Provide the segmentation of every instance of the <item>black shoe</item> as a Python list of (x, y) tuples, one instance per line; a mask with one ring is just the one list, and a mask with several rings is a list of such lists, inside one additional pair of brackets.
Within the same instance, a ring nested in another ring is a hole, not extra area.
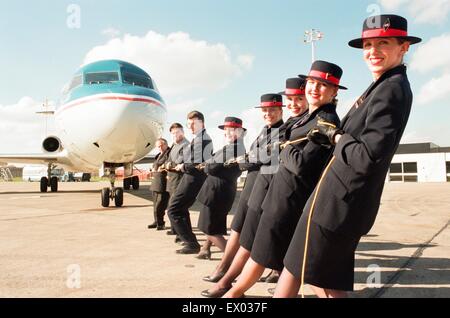
[(178, 236), (177, 235), (174, 241), (176, 243), (181, 243), (182, 241), (180, 237)]
[(158, 224), (156, 228), (157, 231), (160, 231), (165, 230), (165, 223), (161, 223), (163, 224)]
[(168, 235), (177, 235), (176, 232), (172, 231), (174, 230), (170, 230), (165, 233)]
[(153, 223), (147, 226), (148, 229), (153, 229), (158, 227), (156, 226), (158, 226), (156, 222)]
[(268, 283), (277, 283), (279, 278), (279, 273), (275, 271), (273, 271), (265, 278), (265, 282)]
[(198, 254), (200, 250), (200, 246), (192, 246), (186, 245), (181, 249), (176, 251), (177, 254)]
[(229, 288), (221, 288), (215, 291), (211, 292), (209, 290), (205, 290), (201, 292), (201, 295), (208, 298), (220, 298), (228, 292), (231, 288), (232, 287), (227, 287)]
[(218, 273), (214, 275), (210, 275), (203, 277), (203, 280), (209, 282), (216, 283), (222, 279), (222, 278), (225, 274), (225, 272), (218, 272)]

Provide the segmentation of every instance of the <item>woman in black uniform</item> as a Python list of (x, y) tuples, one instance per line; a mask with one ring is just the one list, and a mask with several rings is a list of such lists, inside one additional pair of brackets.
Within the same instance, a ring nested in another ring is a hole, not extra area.
[[(216, 283), (224, 276), (232, 262), (239, 247), (239, 239), (240, 235), (247, 211), (247, 205), (248, 199), (252, 191), (256, 178), (261, 167), (264, 163), (258, 160), (253, 160), (249, 162), (245, 160), (239, 160), (239, 168), (243, 171), (247, 171), (245, 182), (231, 226), (231, 233), (226, 245), (224, 253), (220, 263), (216, 268), (213, 274), (203, 277), (203, 280)], [(281, 106), (278, 106), (271, 109), (266, 112), (263, 112), (266, 125), (251, 145), (249, 152), (251, 157), (258, 158), (257, 153), (261, 146), (265, 146), (267, 137), (269, 132), (272, 128), (277, 128), (283, 124)], [(277, 108), (281, 108), (278, 115)]]
[[(240, 274), (246, 262), (250, 256), (250, 248), (243, 247), (239, 247), (241, 234), (248, 215), (259, 215), (261, 203), (263, 200), (274, 172), (278, 167), (278, 151), (273, 151), (267, 158), (256, 178), (250, 192), (246, 208), (241, 214), (237, 214), (233, 222), (234, 226), (239, 226), (234, 255), (231, 265), (229, 269), (217, 283), (213, 288), (202, 292), (202, 296), (214, 298), (221, 297), (231, 286), (232, 281)], [(307, 109), (307, 104), (303, 97), (301, 88), (304, 82), (298, 78), (296, 79), (288, 79), (286, 82), (286, 90), (283, 94), (287, 95), (288, 103), (288, 108), (291, 113), (291, 117), (281, 126), (276, 130), (266, 134), (266, 144), (260, 144), (258, 150), (260, 154), (266, 152), (267, 146), (272, 147), (271, 144), (284, 140), (285, 136), (289, 135), (289, 131), (292, 126), (303, 114)], [(278, 101), (275, 106), (281, 110), (282, 98), (281, 94), (267, 94), (262, 96), (261, 101), (261, 108), (264, 113), (271, 111), (274, 106), (267, 106), (271, 99)], [(251, 226), (247, 225), (247, 233), (257, 232)], [(271, 121), (274, 121), (274, 116), (265, 115), (266, 122), (272, 117)], [(267, 279), (278, 277), (278, 275), (269, 275)], [(250, 235), (246, 234), (246, 241)], [(279, 115), (281, 119), (282, 114), (280, 111)], [(276, 124), (271, 127), (277, 128)], [(251, 225), (256, 224), (251, 221)]]
[(237, 186), (237, 179), (242, 173), (237, 165), (226, 165), (225, 163), (237, 157), (245, 155), (245, 147), (243, 141), (244, 133), (246, 129), (242, 127), (242, 120), (235, 117), (226, 117), (223, 125), (218, 127), (224, 131), (225, 139), (227, 143), (223, 148), (214, 154), (212, 158), (207, 160), (204, 165), (204, 171), (208, 176), (197, 197), (198, 201), (203, 204), (200, 213), (198, 223), (198, 228), (207, 235), (207, 240), (217, 246), (221, 251), (225, 251), (226, 239), (222, 236), (227, 234), (226, 217), (232, 206), (236, 194)]
[(306, 76), (307, 80), (306, 89), (306, 98), (309, 104), (309, 111), (293, 125), (290, 131), (290, 141), (303, 140), (286, 147), (280, 152), (280, 164), (279, 169), (273, 178), (262, 205), (262, 214), (258, 223), (251, 250), (251, 257), (247, 262), (237, 282), (233, 287), (224, 297), (239, 297), (255, 283), (267, 267), (279, 271), (283, 270), (283, 259), (306, 201), (313, 190), (331, 153), (331, 149), (313, 142), (309, 142), (306, 136), (311, 129), (317, 125), (318, 121), (324, 120), (338, 127), (340, 122), (336, 110), (335, 100), (339, 88), (346, 89), (338, 84), (342, 75), (342, 69), (337, 65), (323, 61), (316, 61), (311, 66), (310, 75)]
[(373, 225), (380, 205), (380, 199), (391, 160), (398, 146), (408, 119), (412, 102), (412, 94), (403, 59), (411, 44), (421, 42), (419, 38), (408, 36), (406, 19), (395, 15), (382, 15), (369, 18), (364, 22), (362, 38), (348, 42), (351, 47), (363, 49), (363, 56), (373, 77), (374, 81), (342, 120), (342, 130), (334, 128), (324, 123), (319, 123), (309, 136), (311, 140), (327, 145), (335, 145), (333, 157), (325, 169), (317, 186), (307, 203), (283, 262), (285, 266), (276, 289), (275, 297), (297, 297), (298, 289), (308, 282), (319, 297), (346, 297), (348, 291), (353, 291), (355, 250), (362, 235), (367, 234)]

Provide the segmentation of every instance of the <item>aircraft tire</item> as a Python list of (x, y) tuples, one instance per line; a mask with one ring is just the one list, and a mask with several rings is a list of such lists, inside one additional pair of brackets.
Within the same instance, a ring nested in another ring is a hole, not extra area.
[(115, 197), (114, 195), (115, 205), (117, 207), (121, 207), (123, 204), (123, 189), (121, 188), (116, 188), (115, 191)]
[(137, 176), (133, 176), (132, 179), (132, 184), (133, 190), (139, 190), (140, 184), (139, 177)]
[(123, 181), (123, 186), (124, 190), (130, 190), (131, 184), (131, 178), (124, 178)]
[(51, 192), (57, 192), (58, 190), (58, 178), (56, 176), (52, 176), (50, 180), (50, 184)]
[(44, 193), (47, 192), (48, 186), (48, 178), (46, 177), (41, 177), (40, 182), (40, 192)]
[(110, 199), (110, 189), (108, 188), (103, 188), (101, 192), (101, 196), (102, 204), (103, 207), (109, 207)]

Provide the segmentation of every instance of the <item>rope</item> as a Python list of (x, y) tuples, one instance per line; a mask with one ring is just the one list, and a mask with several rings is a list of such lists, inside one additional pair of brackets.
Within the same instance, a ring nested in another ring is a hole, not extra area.
[(297, 139), (283, 143), (280, 145), (280, 149), (284, 149), (287, 146), (293, 144), (299, 143), (304, 141), (308, 139), (307, 137), (304, 137)]
[(309, 240), (309, 235), (312, 217), (316, 201), (323, 179), (327, 173), (331, 165), (334, 162), (335, 158), (334, 155), (326, 167), (321, 177), (317, 186), (317, 189), (314, 195), (313, 201), (311, 206), (308, 218), (305, 243), (303, 261), (301, 275), (301, 284), (300, 289), (302, 298), (305, 298), (304, 293), (304, 278), (306, 266), (307, 256), (307, 252)]

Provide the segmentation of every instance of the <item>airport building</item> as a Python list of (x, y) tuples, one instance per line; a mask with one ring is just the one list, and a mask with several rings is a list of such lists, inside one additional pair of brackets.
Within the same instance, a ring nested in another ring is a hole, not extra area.
[(450, 147), (440, 147), (433, 143), (414, 143), (412, 144), (401, 144), (398, 149), (392, 161), (389, 172), (386, 179), (387, 182), (450, 182)]

